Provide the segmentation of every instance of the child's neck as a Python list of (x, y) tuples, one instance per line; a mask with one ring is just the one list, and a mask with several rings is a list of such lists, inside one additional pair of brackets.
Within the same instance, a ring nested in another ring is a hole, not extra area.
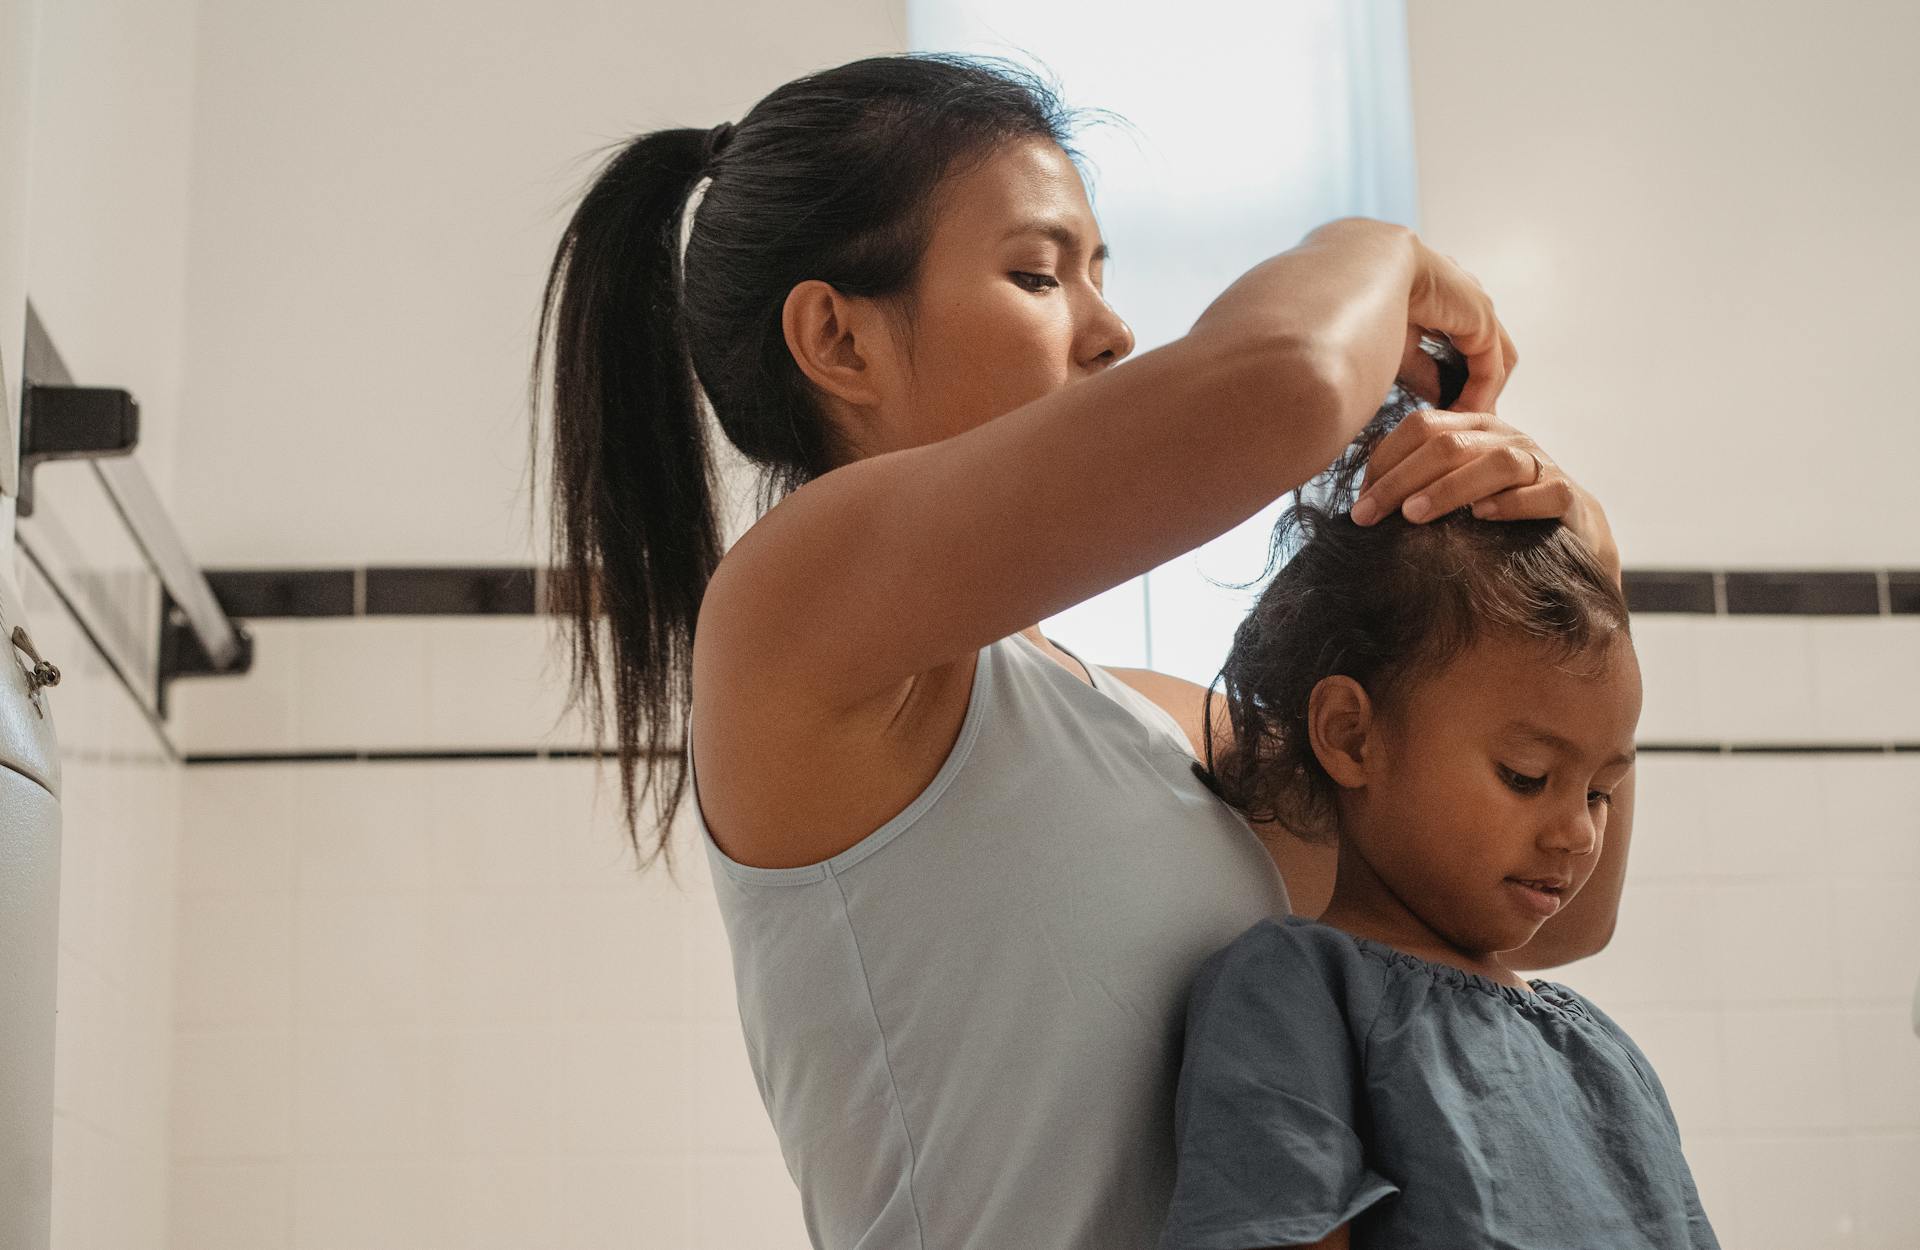
[(1378, 941), (1405, 953), (1481, 975), (1517, 989), (1532, 989), (1527, 980), (1507, 967), (1497, 952), (1463, 950), (1439, 934), (1405, 904), (1378, 877), (1345, 840), (1340, 845), (1335, 885), (1327, 908), (1315, 919), (1348, 933)]

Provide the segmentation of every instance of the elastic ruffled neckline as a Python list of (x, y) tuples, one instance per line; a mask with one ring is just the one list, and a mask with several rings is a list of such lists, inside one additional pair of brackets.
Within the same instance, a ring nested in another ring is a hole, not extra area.
[(1308, 917), (1292, 915), (1285, 918), (1290, 923), (1313, 924), (1341, 934), (1363, 952), (1387, 964), (1425, 973), (1436, 981), (1459, 988), (1475, 989), (1492, 994), (1518, 1006), (1556, 1010), (1586, 1018), (1588, 1014), (1565, 985), (1545, 979), (1528, 979), (1532, 993), (1504, 984), (1482, 974), (1426, 959), (1398, 949), (1378, 940), (1357, 935)]

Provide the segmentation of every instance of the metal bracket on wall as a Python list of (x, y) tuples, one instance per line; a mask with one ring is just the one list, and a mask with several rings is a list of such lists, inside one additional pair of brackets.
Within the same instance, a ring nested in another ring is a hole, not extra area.
[(253, 654), (253, 637), (242, 624), (235, 622), (233, 628), (236, 647), (231, 659), (223, 666), (208, 655), (188, 614), (162, 586), (162, 604), (156, 686), (156, 711), (163, 720), (168, 716), (168, 684), (173, 678), (185, 676), (242, 674), (250, 670)]
[(40, 462), (53, 459), (96, 459), (131, 454), (138, 441), (139, 407), (133, 396), (124, 389), (37, 384), (23, 383), (21, 405), (21, 450), (17, 515), (28, 516), (33, 512), (33, 472)]
[(251, 669), (252, 637), (226, 612), (201, 569), (192, 559), (140, 464), (130, 456), (139, 439), (139, 404), (125, 389), (77, 386), (29, 300), (27, 311), (21, 410), (21, 468), (17, 515), (31, 516), (33, 467), (49, 459), (89, 459), (103, 490), (160, 583), (162, 597), (154, 708), (163, 721), (167, 714), (167, 685), (174, 677), (193, 675), (240, 675)]

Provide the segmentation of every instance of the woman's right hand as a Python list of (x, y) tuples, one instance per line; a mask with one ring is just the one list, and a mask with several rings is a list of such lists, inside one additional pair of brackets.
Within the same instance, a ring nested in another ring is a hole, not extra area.
[(1432, 399), (1436, 384), (1420, 385), (1433, 372), (1416, 345), (1421, 331), (1446, 335), (1466, 360), (1469, 376), (1454, 409), (1490, 413), (1518, 358), (1484, 288), (1452, 259), (1431, 250), (1407, 227), (1373, 219), (1348, 216), (1311, 230), (1299, 245), (1252, 268), (1217, 297), (1196, 321), (1192, 334), (1308, 345), (1307, 351), (1331, 350), (1336, 355), (1330, 375), (1341, 379), (1342, 446), (1371, 418), (1398, 375)]
[(1408, 302), (1408, 326), (1400, 377), (1431, 402), (1437, 402), (1438, 376), (1431, 360), (1418, 346), (1422, 331), (1444, 333), (1467, 361), (1468, 377), (1454, 410), (1493, 413), (1496, 401), (1518, 361), (1513, 342), (1495, 315), (1491, 299), (1476, 278), (1458, 265), (1452, 258), (1432, 251), (1414, 235), (1410, 235), (1415, 251), (1415, 271)]

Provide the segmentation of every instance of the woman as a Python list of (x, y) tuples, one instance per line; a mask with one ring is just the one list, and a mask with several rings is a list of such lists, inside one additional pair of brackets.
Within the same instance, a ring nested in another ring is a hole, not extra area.
[[(1152, 1247), (1164, 1222), (1174, 1174), (1171, 1117), (1184, 998), (1199, 960), (1263, 917), (1318, 910), (1332, 877), (1327, 855), (1269, 828), (1262, 839), (1192, 775), (1205, 688), (1157, 673), (1088, 667), (1033, 623), (1205, 543), (1331, 464), (1420, 355), (1418, 327), (1449, 335), (1470, 365), (1458, 411), (1411, 418), (1375, 456), (1367, 493), (1382, 516), (1403, 506), (1414, 520), (1473, 502), (1501, 517), (1561, 515), (1617, 567), (1601, 509), (1490, 409), (1515, 359), (1484, 291), (1405, 229), (1357, 219), (1332, 223), (1232, 283), (1183, 337), (1116, 370), (1134, 339), (1101, 292), (1105, 252), (1067, 139), (1070, 114), (1022, 70), (955, 56), (864, 59), (778, 87), (735, 126), (653, 132), (624, 146), (585, 195), (559, 246), (542, 307), (541, 344), (552, 330), (555, 566), (574, 641), (574, 690), (603, 718), (599, 655), (607, 646), (629, 828), (638, 759), (686, 746), (651, 837), (658, 854), (686, 786), (729, 932), (747, 1048), (817, 1247)], [(782, 496), (724, 556), (694, 376), (725, 435)], [(1610, 932), (1622, 857), (1528, 949), (1519, 967), (1545, 966), (1597, 950)], [(675, 263), (687, 197), (710, 177), (687, 231), (684, 267)]]

